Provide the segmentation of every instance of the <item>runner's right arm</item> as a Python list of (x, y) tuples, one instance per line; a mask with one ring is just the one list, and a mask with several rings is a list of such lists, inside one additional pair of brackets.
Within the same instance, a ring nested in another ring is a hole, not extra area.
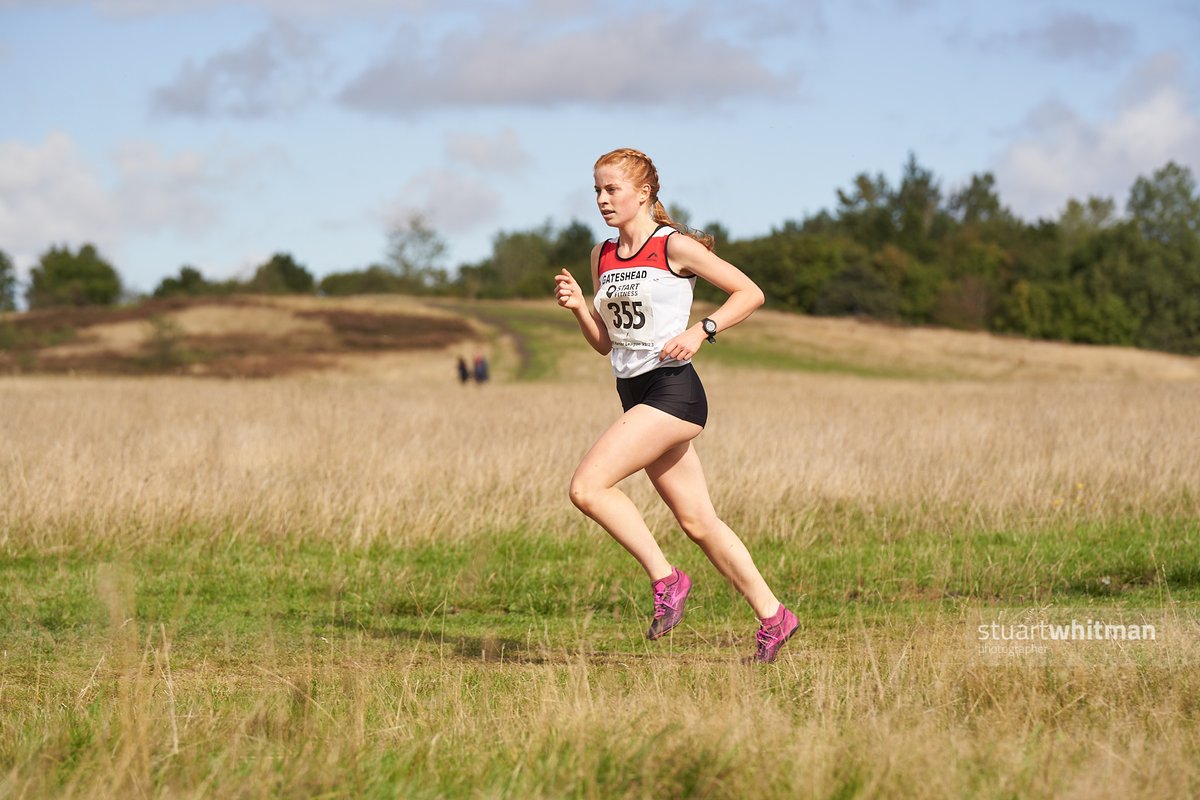
[[(564, 269), (555, 277), (557, 298), (560, 306), (573, 312), (586, 341), (601, 355), (608, 355), (612, 348), (607, 329), (585, 296), (580, 286), (568, 270)], [(591, 254), (591, 269), (593, 281), (593, 292), (597, 291), (598, 280), (597, 276), (599, 252), (603, 245), (596, 245)]]

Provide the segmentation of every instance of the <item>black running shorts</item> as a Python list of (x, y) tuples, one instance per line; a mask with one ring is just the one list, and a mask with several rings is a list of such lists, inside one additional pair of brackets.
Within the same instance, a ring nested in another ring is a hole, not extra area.
[(644, 404), (663, 411), (683, 420), (704, 426), (707, 420), (708, 408), (704, 388), (692, 364), (688, 363), (680, 366), (660, 367), (633, 378), (617, 378), (617, 389), (624, 410), (628, 411), (637, 404)]

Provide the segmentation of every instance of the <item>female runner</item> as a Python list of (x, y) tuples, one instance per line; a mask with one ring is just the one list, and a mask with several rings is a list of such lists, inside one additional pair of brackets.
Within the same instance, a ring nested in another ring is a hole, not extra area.
[[(648, 156), (634, 149), (617, 149), (599, 158), (593, 168), (598, 208), (606, 223), (620, 234), (596, 246), (590, 255), (594, 297), (590, 302), (573, 276), (565, 269), (556, 277), (558, 305), (573, 312), (587, 342), (602, 355), (610, 355), (624, 414), (607, 429), (584, 456), (572, 478), (569, 497), (578, 508), (601, 525), (638, 560), (652, 583), (655, 616), (646, 636), (656, 640), (679, 624), (692, 583), (690, 577), (667, 560), (636, 507), (615, 485), (642, 468), (683, 529), (727, 580), (743, 595), (759, 619), (755, 660), (770, 663), (798, 626), (797, 617), (780, 603), (760, 574), (743, 542), (715, 513), (693, 440), (704, 428), (708, 407), (701, 382), (690, 362), (703, 343), (748, 317), (764, 300), (762, 292), (744, 273), (712, 252), (712, 240), (674, 223), (659, 200), (659, 174)], [(729, 294), (724, 304), (701, 323), (687, 327), (696, 275)]]

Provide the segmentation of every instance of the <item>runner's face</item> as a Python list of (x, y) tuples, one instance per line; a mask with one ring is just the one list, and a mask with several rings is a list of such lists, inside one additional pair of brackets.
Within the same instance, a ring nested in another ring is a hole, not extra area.
[(649, 186), (635, 188), (618, 165), (603, 165), (594, 174), (597, 206), (607, 225), (611, 227), (618, 227), (636, 218), (649, 199)]

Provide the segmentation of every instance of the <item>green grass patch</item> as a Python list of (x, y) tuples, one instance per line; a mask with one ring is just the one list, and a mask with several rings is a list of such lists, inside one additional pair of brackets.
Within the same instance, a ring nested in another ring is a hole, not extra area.
[[(149, 625), (168, 624), (182, 636), (258, 639), (270, 631), (278, 635), (364, 633), (417, 635), (431, 624), (455, 636), (522, 638), (533, 626), (552, 637), (568, 635), (588, 615), (607, 646), (628, 649), (645, 623), (649, 594), (639, 568), (620, 547), (598, 532), (558, 535), (528, 531), (493, 531), (458, 542), (345, 548), (327, 540), (222, 539), (195, 533), (129, 551), (13, 555), (0, 563), (0, 636), (10, 642), (39, 637), (103, 635), (110, 623), (101, 572), (119, 573), (127, 591), (130, 615)], [(888, 519), (845, 510), (828, 535), (801, 549), (789, 539), (761, 537), (749, 540), (757, 563), (781, 596), (804, 609), (811, 620), (844, 615), (848, 609), (921, 609), (966, 603), (1119, 603), (1126, 606), (1156, 606), (1169, 597), (1178, 602), (1200, 602), (1200, 522), (1188, 519), (1136, 519), (1002, 530), (923, 531), (888, 537)], [(691, 624), (708, 631), (752, 623), (746, 605), (681, 533), (664, 535), (664, 549), (696, 578)]]

